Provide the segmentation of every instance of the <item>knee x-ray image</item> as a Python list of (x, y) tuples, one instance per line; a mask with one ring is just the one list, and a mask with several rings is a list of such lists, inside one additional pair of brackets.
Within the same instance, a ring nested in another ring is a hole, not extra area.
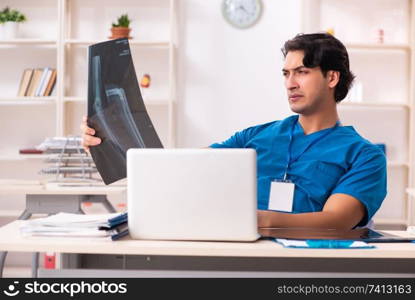
[(126, 151), (130, 148), (163, 148), (162, 144), (148, 114), (141, 95), (130, 51), (128, 40), (124, 38), (95, 44), (89, 47), (88, 96), (88, 125), (96, 130), (95, 136), (100, 137), (102, 141), (100, 145), (90, 148), (91, 155), (100, 174), (106, 185), (126, 177)]

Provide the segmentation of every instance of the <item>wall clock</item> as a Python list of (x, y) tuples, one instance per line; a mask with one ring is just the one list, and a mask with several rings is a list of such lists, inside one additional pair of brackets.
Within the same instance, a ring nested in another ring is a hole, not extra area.
[(238, 28), (247, 28), (253, 26), (259, 19), (261, 15), (263, 7), (261, 0), (223, 0), (222, 5), (222, 13), (227, 22), (234, 26)]

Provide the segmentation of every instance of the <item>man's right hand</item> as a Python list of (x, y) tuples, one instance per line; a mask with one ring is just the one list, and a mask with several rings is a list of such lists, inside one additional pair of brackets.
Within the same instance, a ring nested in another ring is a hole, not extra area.
[(89, 153), (89, 147), (98, 145), (101, 143), (101, 139), (97, 137), (94, 136), (95, 132), (96, 131), (92, 128), (88, 127), (87, 122), (87, 117), (85, 116), (84, 115), (80, 128), (82, 132), (82, 145), (85, 150)]

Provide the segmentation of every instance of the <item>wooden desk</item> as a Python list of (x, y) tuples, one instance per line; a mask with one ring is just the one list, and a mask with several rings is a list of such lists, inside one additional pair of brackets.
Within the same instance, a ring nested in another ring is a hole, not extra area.
[[(376, 243), (376, 249), (300, 249), (286, 248), (270, 240), (260, 240), (256, 242), (227, 242), (171, 241), (141, 240), (133, 240), (129, 238), (114, 241), (104, 238), (76, 238), (54, 237), (24, 237), (20, 234), (19, 227), (24, 221), (14, 221), (0, 228), (0, 250), (4, 251), (43, 252), (48, 251), (52, 252), (71, 253), (98, 254), (156, 255), (191, 256), (245, 257), (291, 257), (314, 258), (398, 258), (415, 259), (415, 243)], [(398, 234), (405, 236), (406, 232), (396, 231), (387, 231), (393, 234)]]
[[(254, 243), (240, 242), (211, 242), (132, 240), (128, 238), (113, 242), (106, 239), (65, 238), (49, 237), (21, 237), (19, 227), (22, 221), (15, 221), (5, 226), (0, 228), (0, 251), (42, 252), (46, 251), (64, 253), (103, 254), (130, 255), (141, 257), (143, 261), (154, 260), (164, 261), (169, 269), (178, 270), (180, 266), (172, 264), (172, 260), (184, 264), (188, 258), (188, 264), (183, 268), (189, 271), (189, 267), (196, 271), (204, 270), (241, 271), (258, 272), (272, 272), (268, 274), (278, 272), (310, 272), (366, 274), (370, 273), (374, 276), (394, 273), (415, 276), (415, 243), (377, 243), (375, 249), (289, 249), (269, 240), (260, 240)], [(145, 269), (160, 270), (163, 266), (158, 265), (153, 268), (150, 263), (144, 263)], [(390, 231), (390, 233), (405, 236), (407, 232), (400, 232)], [(208, 259), (215, 266), (211, 267), (204, 259)]]
[[(60, 186), (52, 184), (44, 184), (40, 182), (32, 181), (20, 181), (0, 180), (0, 194), (11, 195), (15, 195), (26, 194), (26, 204), (24, 209), (18, 219), (23, 220), (29, 219), (34, 214), (52, 214), (61, 212), (74, 213), (83, 213), (81, 206), (83, 202), (101, 203), (110, 213), (117, 212), (106, 196), (113, 194), (125, 194), (126, 190), (126, 186), (119, 185), (113, 186)], [(32, 260), (32, 275), (35, 276), (38, 268), (38, 253), (35, 253)], [(7, 252), (0, 252), (0, 277), (2, 276), (2, 272)]]

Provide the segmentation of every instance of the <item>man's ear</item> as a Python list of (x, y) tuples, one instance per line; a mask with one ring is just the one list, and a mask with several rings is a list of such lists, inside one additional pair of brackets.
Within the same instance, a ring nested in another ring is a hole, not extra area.
[(340, 79), (340, 73), (339, 71), (335, 71), (331, 70), (327, 72), (328, 83), (330, 88), (335, 88), (338, 83)]

